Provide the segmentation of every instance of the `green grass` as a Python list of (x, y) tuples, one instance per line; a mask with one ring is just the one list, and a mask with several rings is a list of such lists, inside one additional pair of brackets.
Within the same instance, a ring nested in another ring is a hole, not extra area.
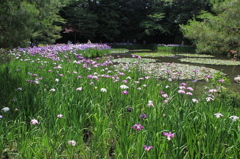
[[(174, 158), (172, 159), (189, 158), (199, 159), (204, 158), (239, 158), (239, 149), (240, 136), (239, 119), (233, 121), (230, 117), (234, 115), (240, 116), (239, 103), (236, 98), (218, 87), (225, 85), (215, 79), (219, 86), (211, 85), (199, 95), (198, 89), (194, 87), (195, 83), (188, 83), (184, 90), (182, 81), (155, 80), (154, 76), (148, 75), (137, 65), (133, 67), (122, 64), (112, 66), (110, 58), (105, 57), (105, 61), (100, 63), (96, 60), (82, 59), (74, 61), (73, 54), (64, 52), (60, 57), (69, 56), (58, 61), (54, 61), (48, 58), (20, 53), (19, 58), (0, 66), (1, 83), (0, 88), (0, 108), (4, 108), (0, 113), (0, 144), (1, 157), (18, 159), (35, 158), (52, 158), (56, 159), (69, 158), (90, 158), (96, 159), (100, 158), (121, 159), (131, 158), (136, 159)], [(162, 133), (169, 132), (174, 133), (174, 137), (169, 140)], [(141, 130), (136, 130), (131, 127), (138, 123), (145, 127)], [(148, 151), (144, 150), (143, 145), (154, 146)], [(191, 92), (192, 95), (179, 93), (180, 88), (186, 92)], [(34, 119), (38, 120), (39, 124), (33, 125), (29, 123)], [(77, 141), (75, 146), (68, 144), (72, 140)], [(214, 114), (220, 112), (223, 116), (217, 118)], [(153, 107), (148, 107), (149, 101), (153, 103)], [(10, 111), (4, 112), (5, 107), (9, 107)], [(148, 116), (144, 119), (139, 116), (143, 114)], [(211, 89), (216, 89), (216, 93), (210, 93)], [(129, 94), (122, 94), (125, 89)], [(106, 88), (106, 92), (102, 92), (102, 88)], [(123, 89), (123, 85), (130, 87)], [(59, 114), (64, 116), (58, 119)], [(77, 90), (80, 86), (83, 89)], [(209, 101), (205, 99), (214, 99)]]
[(5, 52), (7, 51), (1, 50), (0, 51), (0, 65), (11, 61), (12, 57)]

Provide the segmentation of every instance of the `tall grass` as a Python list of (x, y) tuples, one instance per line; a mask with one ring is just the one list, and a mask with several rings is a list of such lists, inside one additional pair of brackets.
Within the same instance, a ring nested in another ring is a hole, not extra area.
[[(165, 80), (159, 81), (147, 75), (138, 68), (124, 65), (113, 65), (110, 58), (105, 55), (105, 61), (100, 63), (98, 59), (90, 59), (74, 55), (74, 52), (58, 52), (58, 55), (66, 58), (53, 58), (58, 60), (52, 60), (53, 51), (48, 52), (48, 58), (41, 54), (33, 56), (25, 52), (16, 51), (12, 53), (18, 58), (0, 66), (1, 83), (0, 88), (1, 97), (0, 104), (2, 110), (0, 114), (0, 152), (2, 157), (18, 159), (35, 158), (81, 158), (86, 159), (111, 158), (121, 159), (132, 158), (136, 159), (171, 158), (177, 159), (182, 158), (239, 158), (239, 146), (240, 136), (239, 119), (233, 120), (231, 116), (240, 116), (239, 107), (232, 107), (231, 103), (233, 99), (222, 98), (222, 91), (211, 86), (199, 96), (192, 83), (187, 84), (180, 81), (176, 82)], [(135, 123), (143, 126), (136, 130)], [(172, 133), (171, 137), (167, 137), (166, 133)], [(148, 149), (142, 145), (153, 146)], [(142, 59), (136, 59), (139, 63)], [(216, 114), (220, 112), (223, 116)]]
[(8, 62), (11, 61), (12, 57), (8, 55), (8, 51), (6, 50), (0, 49), (0, 65)]

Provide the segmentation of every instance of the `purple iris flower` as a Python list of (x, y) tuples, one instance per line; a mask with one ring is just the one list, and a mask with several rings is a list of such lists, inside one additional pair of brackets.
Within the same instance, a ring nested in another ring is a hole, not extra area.
[(147, 118), (147, 115), (145, 114), (143, 114), (139, 116), (140, 118), (145, 119)]
[(133, 110), (130, 108), (126, 108), (127, 111), (130, 112)]
[(89, 75), (86, 77), (92, 79), (93, 75)]
[(132, 126), (132, 129), (138, 130), (142, 130), (144, 127), (140, 124), (134, 124), (136, 125)]

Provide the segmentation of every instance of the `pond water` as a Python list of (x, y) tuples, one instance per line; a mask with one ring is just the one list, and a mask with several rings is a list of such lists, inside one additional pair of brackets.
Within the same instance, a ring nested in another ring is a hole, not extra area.
[[(240, 75), (240, 67), (239, 65), (235, 66), (218, 65), (202, 64), (198, 64), (186, 62), (181, 62), (180, 59), (182, 57), (176, 56), (172, 57), (152, 57), (152, 59), (155, 59), (160, 62), (177, 63), (193, 65), (197, 66), (206, 67), (214, 69), (221, 71), (226, 74), (227, 78), (228, 78), (231, 80), (231, 84), (229, 87), (231, 90), (235, 92), (240, 94), (240, 84), (236, 83), (233, 79), (239, 75)], [(115, 58), (119, 58), (118, 55), (121, 58), (132, 58), (132, 53), (137, 53), (134, 51), (128, 51), (130, 52), (115, 54), (112, 56)], [(207, 83), (204, 81), (198, 81), (197, 83), (198, 87), (204, 87)], [(213, 57), (216, 59), (226, 59), (226, 57), (222, 57), (218, 56), (220, 57)], [(151, 53), (155, 53), (153, 52), (148, 52)], [(137, 51), (138, 53), (141, 51)], [(149, 57), (148, 57), (146, 58), (151, 58)], [(145, 50), (144, 52), (146, 52)], [(191, 58), (190, 56), (189, 58)]]

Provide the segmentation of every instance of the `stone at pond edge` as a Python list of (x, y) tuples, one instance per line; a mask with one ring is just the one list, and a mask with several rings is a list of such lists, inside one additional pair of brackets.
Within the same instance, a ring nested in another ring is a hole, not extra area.
[(238, 83), (240, 83), (240, 75), (238, 75), (238, 76), (233, 79)]

